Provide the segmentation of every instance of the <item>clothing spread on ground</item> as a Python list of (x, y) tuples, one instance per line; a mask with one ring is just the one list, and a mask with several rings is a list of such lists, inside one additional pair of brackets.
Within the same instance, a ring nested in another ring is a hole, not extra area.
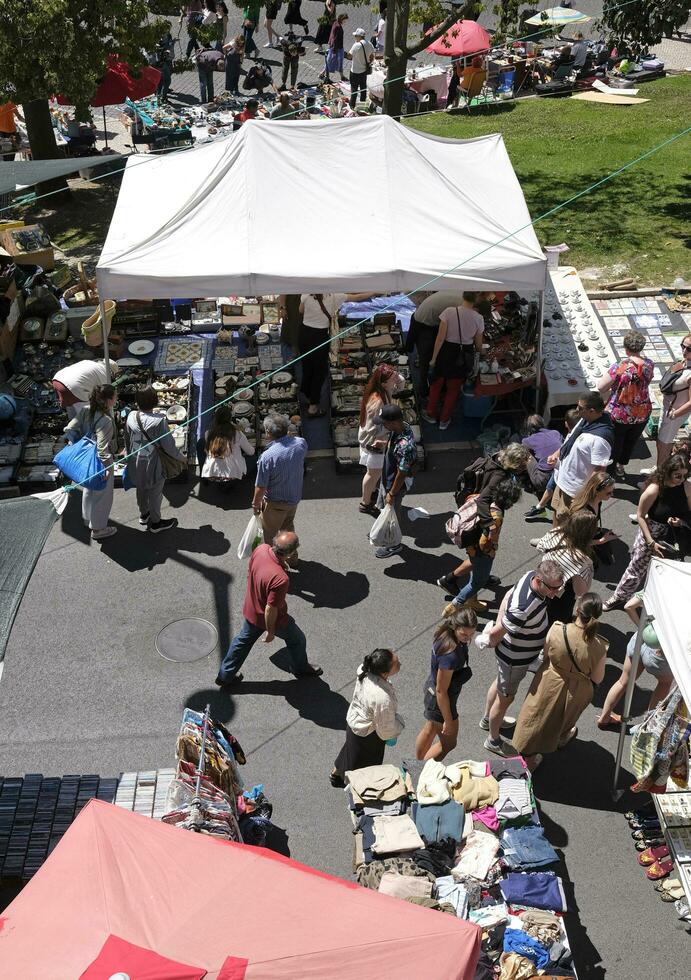
[(482, 962), (488, 963), (488, 976), (511, 978), (536, 976), (538, 970), (547, 975), (574, 976), (568, 939), (562, 917), (567, 908), (562, 883), (554, 869), (560, 857), (545, 836), (535, 805), (530, 775), (521, 756), (487, 761), (463, 760), (446, 765), (438, 760), (404, 760), (401, 766), (383, 764), (347, 772), (345, 790), (354, 829), (353, 872), (360, 885), (467, 920), (482, 928)]

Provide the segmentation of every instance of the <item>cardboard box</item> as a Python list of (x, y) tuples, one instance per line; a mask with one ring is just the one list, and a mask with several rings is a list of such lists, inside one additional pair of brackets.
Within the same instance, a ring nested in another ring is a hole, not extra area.
[[(17, 229), (3, 231), (2, 236), (3, 246), (19, 265), (28, 264), (40, 265), (46, 271), (52, 271), (55, 265), (54, 252), (52, 246), (29, 252), (20, 250), (15, 239), (15, 233)], [(39, 225), (30, 225), (21, 230), (31, 231), (37, 229), (42, 230)]]

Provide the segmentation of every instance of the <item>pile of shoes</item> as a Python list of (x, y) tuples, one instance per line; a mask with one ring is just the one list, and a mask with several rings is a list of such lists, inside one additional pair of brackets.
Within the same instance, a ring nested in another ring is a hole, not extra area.
[(691, 912), (683, 884), (679, 878), (671, 876), (675, 865), (652, 801), (644, 807), (625, 814), (630, 826), (636, 849), (640, 852), (638, 856), (638, 862), (645, 871), (646, 877), (655, 882), (654, 886), (662, 902), (673, 903), (680, 919), (691, 923)]

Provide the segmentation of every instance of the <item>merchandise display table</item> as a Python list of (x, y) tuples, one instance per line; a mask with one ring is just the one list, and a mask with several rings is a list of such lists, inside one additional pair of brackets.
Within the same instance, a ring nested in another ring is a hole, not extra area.
[(691, 791), (678, 787), (669, 779), (666, 793), (662, 795), (653, 794), (652, 797), (668, 847), (676, 869), (676, 874), (684, 889), (687, 903), (691, 906)]

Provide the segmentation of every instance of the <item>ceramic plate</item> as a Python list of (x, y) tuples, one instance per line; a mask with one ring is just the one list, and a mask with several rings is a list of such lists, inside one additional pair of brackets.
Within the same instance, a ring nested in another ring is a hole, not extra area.
[(139, 356), (148, 354), (155, 349), (155, 343), (149, 340), (139, 340), (129, 344), (128, 349), (130, 353)]
[(168, 419), (171, 421), (179, 422), (184, 420), (187, 416), (187, 411), (184, 406), (176, 404), (169, 407), (166, 413)]
[(115, 362), (121, 367), (134, 366), (140, 366), (142, 363), (141, 359), (136, 357), (122, 357)]
[(180, 377), (173, 382), (173, 386), (176, 390), (181, 391), (187, 389), (189, 383), (188, 378), (184, 377)]
[(292, 375), (288, 372), (279, 372), (273, 376), (273, 382), (279, 385), (290, 384), (293, 379)]
[(233, 405), (232, 409), (233, 415), (238, 416), (244, 416), (249, 415), (252, 411), (252, 406), (245, 402), (240, 402)]
[(253, 400), (254, 394), (253, 390), (244, 390), (239, 392), (236, 396), (238, 400), (247, 402)]

